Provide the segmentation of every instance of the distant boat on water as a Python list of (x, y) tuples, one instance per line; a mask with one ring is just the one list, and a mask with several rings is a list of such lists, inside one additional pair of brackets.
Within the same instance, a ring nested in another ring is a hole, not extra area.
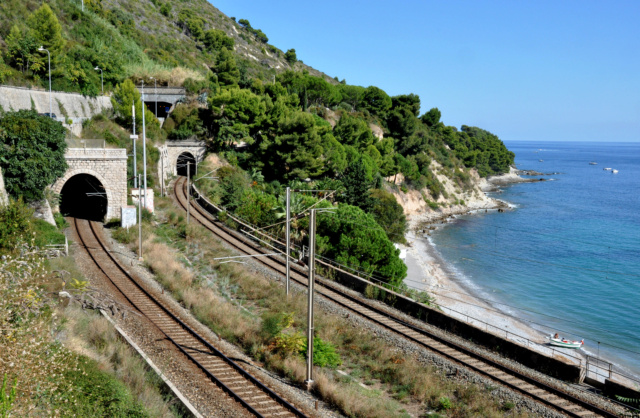
[(612, 172), (614, 174), (618, 173), (619, 171), (617, 169), (613, 169)]
[(539, 162), (543, 162), (545, 160), (539, 159)]
[(607, 167), (605, 168), (602, 169), (608, 171), (612, 170), (612, 168)]
[(589, 162), (589, 165), (597, 165), (597, 162), (593, 161)]

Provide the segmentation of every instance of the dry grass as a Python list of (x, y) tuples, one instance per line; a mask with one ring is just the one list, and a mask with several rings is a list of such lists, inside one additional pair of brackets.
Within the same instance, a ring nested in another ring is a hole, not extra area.
[[(82, 414), (91, 410), (103, 408), (104, 404), (95, 404), (96, 400), (86, 396), (81, 384), (89, 379), (105, 379), (105, 373), (117, 376), (129, 389), (124, 389), (145, 406), (152, 416), (172, 416), (168, 403), (164, 401), (156, 386), (148, 382), (148, 375), (142, 361), (117, 338), (111, 325), (103, 318), (92, 313), (88, 314), (73, 306), (66, 306), (67, 299), (60, 300), (55, 296), (62, 288), (61, 271), (68, 282), (74, 279), (83, 280), (82, 275), (70, 256), (46, 261), (35, 252), (27, 251), (20, 255), (9, 255), (0, 261), (0, 381), (6, 374), (9, 388), (15, 387), (16, 397), (13, 403), (0, 405), (0, 416), (9, 413), (13, 416), (52, 416)], [(99, 368), (87, 367), (83, 356), (96, 360)], [(122, 391), (116, 395), (108, 389), (104, 393), (108, 396), (125, 396)], [(124, 398), (119, 397), (111, 402), (119, 402)]]
[[(293, 313), (293, 330), (304, 330), (306, 326), (306, 295), (294, 293), (287, 298), (281, 285), (249, 271), (246, 267), (235, 263), (219, 264), (211, 259), (231, 254), (211, 239), (209, 232), (193, 224), (186, 228), (188, 241), (177, 238), (169, 232), (184, 226), (166, 203), (159, 202), (159, 218), (171, 220), (156, 230), (156, 236), (145, 240), (145, 258), (161, 283), (191, 310), (201, 321), (226, 338), (239, 344), (245, 351), (270, 369), (290, 378), (301, 386), (305, 379), (305, 361), (302, 357), (273, 350), (271, 338), (262, 331), (262, 318), (279, 313)], [(407, 408), (419, 414), (432, 411), (448, 416), (504, 416), (500, 404), (488, 396), (490, 390), (477, 386), (454, 383), (437, 370), (422, 364), (414, 358), (407, 356), (370, 333), (338, 316), (324, 314), (318, 311), (315, 324), (317, 336), (335, 345), (343, 360), (342, 370), (347, 377), (331, 369), (315, 367), (315, 392), (324, 400), (334, 405), (347, 415), (355, 417), (372, 417), (407, 416)], [(451, 408), (444, 410), (441, 401), (445, 397), (451, 401)], [(511, 410), (509, 416), (526, 416)]]
[(101, 369), (116, 375), (153, 417), (173, 417), (174, 413), (170, 408), (170, 401), (165, 401), (153, 380), (159, 380), (134, 350), (121, 340), (111, 323), (101, 315), (85, 312), (76, 307), (68, 307), (64, 313), (67, 320), (66, 328), (69, 334), (65, 345), (73, 351), (87, 356), (98, 362)]
[(176, 87), (176, 86), (180, 87), (184, 85), (185, 80), (190, 78), (197, 81), (201, 81), (206, 78), (199, 72), (183, 67), (178, 67), (170, 68), (150, 61), (140, 64), (132, 64), (125, 68), (126, 73), (133, 77), (150, 81), (152, 76), (156, 79), (159, 85)]

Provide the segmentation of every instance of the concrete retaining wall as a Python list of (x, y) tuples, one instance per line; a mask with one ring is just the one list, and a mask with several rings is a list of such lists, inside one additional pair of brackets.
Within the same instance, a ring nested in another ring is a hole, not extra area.
[[(559, 379), (574, 382), (580, 381), (581, 375), (581, 368), (543, 355), (526, 347), (521, 346), (511, 341), (482, 330), (464, 322), (449, 316), (440, 311), (436, 310), (391, 291), (387, 291), (393, 301), (389, 304), (400, 311), (447, 331), (472, 341), (489, 349), (498, 352), (505, 357), (513, 359), (526, 366)], [(333, 269), (336, 273), (336, 281), (363, 294), (367, 284), (360, 279), (346, 272)], [(317, 262), (324, 265), (325, 263)]]
[[(105, 96), (100, 96), (93, 98), (74, 93), (54, 92), (51, 93), (51, 106), (52, 112), (57, 116), (57, 120), (64, 123), (66, 119), (61, 107), (62, 106), (68, 116), (73, 122), (71, 126), (65, 124), (66, 128), (78, 133), (80, 132), (82, 121), (102, 112), (104, 110), (109, 110), (113, 108), (109, 97)], [(38, 113), (50, 113), (50, 107), (49, 92), (42, 90), (36, 90), (19, 87), (4, 86), (0, 86), (0, 104), (5, 111), (29, 109), (33, 106)]]

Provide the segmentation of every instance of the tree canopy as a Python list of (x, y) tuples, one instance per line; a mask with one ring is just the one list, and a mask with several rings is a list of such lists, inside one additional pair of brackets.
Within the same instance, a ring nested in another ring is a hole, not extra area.
[(399, 285), (406, 275), (407, 267), (398, 257), (399, 251), (393, 245), (382, 228), (375, 220), (372, 215), (366, 213), (357, 207), (341, 204), (336, 212), (322, 214), (317, 222), (318, 249), (320, 253), (341, 263), (377, 277), (393, 285)]
[(14, 198), (22, 197), (26, 201), (42, 200), (45, 187), (52, 184), (65, 173), (67, 166), (64, 156), (67, 146), (65, 142), (65, 129), (62, 124), (48, 117), (42, 116), (31, 110), (22, 110), (15, 112), (6, 112), (0, 119), (0, 165), (2, 169), (7, 192)]

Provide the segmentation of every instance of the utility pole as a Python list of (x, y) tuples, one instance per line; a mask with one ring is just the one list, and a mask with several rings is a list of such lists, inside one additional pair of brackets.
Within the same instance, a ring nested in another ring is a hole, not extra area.
[(133, 125), (132, 129), (133, 135), (129, 136), (133, 141), (133, 166), (134, 184), (134, 188), (138, 188), (137, 164), (136, 147), (136, 141), (139, 137), (136, 135), (135, 120), (135, 103), (132, 106), (132, 111)]
[(313, 378), (313, 359), (314, 325), (314, 286), (315, 264), (316, 209), (312, 209), (310, 212), (309, 239), (309, 256), (308, 265), (309, 269), (308, 278), (308, 307), (307, 330), (307, 367), (305, 383), (307, 387), (307, 391), (311, 389), (314, 383)]
[(164, 197), (164, 160), (163, 151), (160, 152), (161, 172), (160, 184), (161, 190), (161, 197)]
[(290, 196), (291, 190), (289, 186), (286, 189), (286, 295), (289, 296), (290, 288)]
[(187, 161), (187, 225), (189, 224), (190, 216), (190, 165)]
[(142, 81), (142, 94), (141, 98), (142, 112), (142, 118), (143, 140), (143, 171), (144, 193), (144, 207), (147, 208), (147, 180), (146, 157), (146, 135), (145, 114), (144, 89), (144, 81)]
[(142, 248), (142, 210), (141, 206), (142, 196), (140, 192), (140, 189), (138, 189), (138, 202), (139, 232), (139, 261), (143, 261)]

